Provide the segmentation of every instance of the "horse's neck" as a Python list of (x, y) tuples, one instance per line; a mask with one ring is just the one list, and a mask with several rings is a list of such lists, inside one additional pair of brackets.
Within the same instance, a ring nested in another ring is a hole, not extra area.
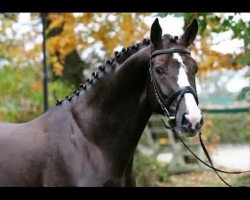
[[(115, 159), (118, 158), (125, 161), (134, 151), (141, 135), (152, 112), (148, 102), (146, 93), (148, 77), (148, 70), (147, 66), (149, 50), (148, 46), (135, 54), (128, 59), (117, 69), (113, 72), (108, 73), (102, 80), (93, 85), (92, 91), (81, 100), (77, 104), (73, 106), (73, 114), (78, 124), (87, 138), (98, 146), (103, 149)], [(119, 163), (124, 164), (122, 161)]]

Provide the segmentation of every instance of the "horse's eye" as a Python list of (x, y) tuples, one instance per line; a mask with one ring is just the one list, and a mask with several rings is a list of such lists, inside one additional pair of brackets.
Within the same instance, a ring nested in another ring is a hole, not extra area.
[(155, 69), (155, 72), (160, 75), (164, 73), (163, 69), (159, 67)]

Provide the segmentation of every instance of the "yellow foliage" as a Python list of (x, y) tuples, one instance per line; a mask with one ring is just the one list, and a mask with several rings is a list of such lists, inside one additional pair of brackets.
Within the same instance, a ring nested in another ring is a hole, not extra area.
[(53, 64), (53, 70), (56, 76), (61, 76), (63, 72), (63, 66), (58, 62), (57, 62)]
[(168, 138), (160, 138), (159, 141), (160, 146), (161, 145), (165, 145), (169, 143), (170, 142)]
[(57, 34), (57, 36), (52, 37), (48, 39), (47, 40), (46, 45), (48, 52), (52, 55), (54, 55), (56, 52), (58, 48), (58, 45), (60, 38)]
[(40, 44), (36, 44), (33, 49), (33, 51), (38, 52), (42, 52), (42, 45)]
[[(198, 63), (199, 69), (198, 73), (201, 75), (205, 75), (208, 73), (206, 72), (214, 71), (218, 71), (224, 68), (227, 69), (239, 70), (240, 69), (244, 66), (237, 62), (238, 63), (230, 61), (236, 59), (241, 58), (245, 55), (242, 53), (236, 55), (230, 54), (225, 54), (215, 51), (211, 50), (211, 44), (209, 44), (205, 39), (201, 39), (203, 40), (200, 40), (201, 47), (199, 50), (201, 50), (202, 54), (201, 56), (200, 54), (200, 60)], [(197, 56), (198, 54), (198, 49), (193, 46), (190, 47)]]
[(50, 30), (52, 29), (61, 27), (63, 22), (64, 22), (63, 17), (62, 15), (58, 15), (58, 14), (56, 15), (54, 14), (50, 14), (48, 18), (52, 21), (51, 22), (48, 28)]
[(49, 60), (52, 64), (58, 62), (58, 57), (56, 56), (51, 56)]

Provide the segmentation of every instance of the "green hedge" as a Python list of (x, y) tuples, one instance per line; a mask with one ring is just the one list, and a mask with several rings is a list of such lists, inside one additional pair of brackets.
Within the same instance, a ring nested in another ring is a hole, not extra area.
[(214, 135), (219, 135), (220, 139), (220, 142), (250, 142), (250, 113), (236, 113), (216, 114), (211, 114), (205, 113), (204, 116), (204, 120), (211, 120), (213, 124), (214, 125), (210, 127), (206, 129), (206, 130), (208, 137), (210, 137)]
[[(5, 66), (0, 68), (0, 121), (10, 122), (17, 123), (26, 122), (42, 114), (43, 112), (43, 95), (41, 67), (34, 67), (29, 65), (22, 67), (17, 67)], [(73, 92), (74, 86), (63, 82), (59, 80), (54, 81), (49, 81), (48, 86), (48, 98), (50, 107), (54, 107), (56, 103), (56, 98), (63, 98)]]
[(148, 156), (141, 154), (143, 153), (136, 152), (134, 163), (134, 174), (136, 178), (136, 185), (139, 186), (156, 186), (169, 181), (169, 176), (166, 171), (166, 165), (159, 162), (155, 160), (156, 159), (152, 156)]

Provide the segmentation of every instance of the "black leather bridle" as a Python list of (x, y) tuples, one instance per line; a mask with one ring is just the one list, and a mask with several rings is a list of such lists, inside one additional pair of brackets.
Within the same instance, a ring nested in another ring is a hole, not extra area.
[[(173, 132), (183, 144), (192, 154), (195, 158), (208, 167), (214, 170), (217, 175), (227, 186), (232, 187), (232, 186), (225, 181), (218, 173), (218, 172), (230, 174), (234, 174), (249, 173), (250, 171), (250, 170), (246, 171), (234, 171), (230, 172), (222, 170), (215, 168), (206, 148), (202, 140), (201, 135), (201, 131), (199, 134), (199, 138), (201, 146), (210, 164), (211, 165), (209, 165), (197, 156), (185, 143), (182, 139), (179, 134), (182, 131), (177, 130), (175, 129), (176, 123), (175, 124), (177, 111), (181, 100), (184, 96), (185, 93), (191, 93), (194, 97), (198, 106), (199, 103), (197, 93), (194, 88), (190, 87), (192, 86), (187, 86), (179, 88), (174, 94), (169, 97), (167, 97), (161, 93), (156, 83), (155, 76), (154, 78), (151, 59), (158, 55), (165, 54), (182, 53), (189, 54), (190, 56), (190, 52), (188, 49), (172, 48), (169, 49), (157, 50), (152, 53), (151, 54), (149, 61), (150, 62), (149, 71), (151, 79), (152, 85), (153, 83), (154, 94), (158, 103), (163, 111), (164, 115), (168, 120), (169, 126), (165, 124), (166, 123), (162, 120), (166, 128), (172, 130)], [(169, 110), (170, 107), (175, 100), (177, 101), (175, 112), (175, 116), (171, 116)], [(247, 187), (245, 186), (240, 186), (243, 187)]]

